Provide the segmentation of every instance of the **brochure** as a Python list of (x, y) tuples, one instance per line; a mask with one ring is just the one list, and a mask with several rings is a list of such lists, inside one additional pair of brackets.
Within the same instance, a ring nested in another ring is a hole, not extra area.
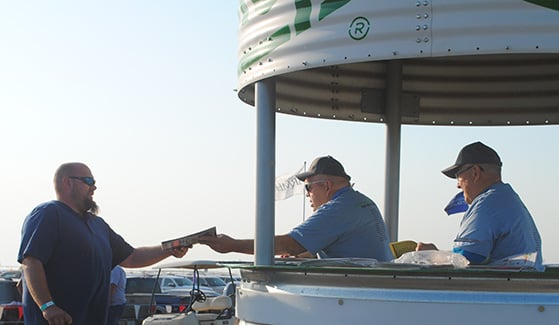
[(205, 230), (192, 234), (182, 237), (170, 240), (164, 241), (161, 244), (163, 248), (167, 250), (178, 247), (188, 247), (194, 244), (199, 243), (199, 238), (205, 236), (216, 236), (216, 228), (215, 226)]

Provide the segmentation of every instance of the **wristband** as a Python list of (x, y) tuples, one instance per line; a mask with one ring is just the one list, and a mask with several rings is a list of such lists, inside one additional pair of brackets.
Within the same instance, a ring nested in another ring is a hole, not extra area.
[(47, 309), (52, 306), (55, 306), (55, 304), (52, 300), (50, 301), (49, 301), (40, 306), (40, 310), (43, 312)]

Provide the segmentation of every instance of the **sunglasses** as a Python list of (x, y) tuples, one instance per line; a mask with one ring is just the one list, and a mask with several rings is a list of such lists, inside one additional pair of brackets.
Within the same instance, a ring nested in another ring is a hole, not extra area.
[(306, 183), (304, 183), (305, 190), (308, 192), (310, 192), (311, 188), (310, 184), (311, 185), (316, 183), (320, 183), (328, 181), (326, 180), (321, 180), (312, 182)]
[(467, 165), (463, 167), (458, 170), (455, 174), (455, 178), (458, 178), (460, 174), (461, 174), (469, 170), (475, 166), (476, 165)]
[(96, 182), (94, 178), (92, 177), (83, 177), (73, 176), (69, 176), (69, 178), (76, 179), (80, 180), (81, 181), (87, 185), (90, 186), (94, 186)]

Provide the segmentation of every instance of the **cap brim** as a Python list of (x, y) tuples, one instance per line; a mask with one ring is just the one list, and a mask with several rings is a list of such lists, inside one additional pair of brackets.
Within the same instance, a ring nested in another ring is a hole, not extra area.
[(460, 166), (461, 165), (453, 165), (441, 171), (444, 175), (450, 178), (455, 179), (456, 177), (456, 172), (459, 170)]
[(308, 172), (304, 172), (296, 175), (297, 178), (301, 181), (303, 181), (308, 178), (315, 175), (314, 174), (313, 172), (306, 171)]

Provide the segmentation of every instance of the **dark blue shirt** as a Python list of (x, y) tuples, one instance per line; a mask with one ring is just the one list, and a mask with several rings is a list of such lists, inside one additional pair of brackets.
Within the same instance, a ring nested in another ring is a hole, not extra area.
[[(133, 249), (122, 237), (115, 233), (103, 219), (94, 215), (81, 216), (60, 201), (50, 201), (37, 206), (25, 219), (22, 231), (22, 239), (18, 257), (20, 264), (26, 256), (35, 257), (41, 261), (45, 270), (48, 286), (55, 304), (70, 314), (74, 325), (97, 325), (104, 324), (108, 312), (110, 276), (112, 268), (124, 260), (132, 253)], [(25, 324), (47, 324), (39, 307), (35, 304), (24, 282), (24, 290), (23, 299)]]

